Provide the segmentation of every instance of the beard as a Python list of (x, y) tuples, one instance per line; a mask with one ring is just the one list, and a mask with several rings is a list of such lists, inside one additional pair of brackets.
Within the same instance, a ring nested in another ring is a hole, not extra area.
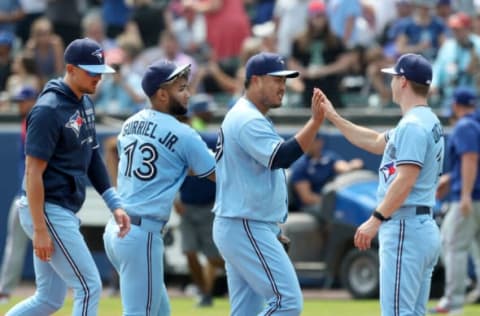
[(176, 99), (172, 97), (170, 99), (170, 103), (168, 107), (168, 112), (172, 115), (176, 116), (181, 115), (185, 115), (187, 112), (187, 108), (180, 102)]

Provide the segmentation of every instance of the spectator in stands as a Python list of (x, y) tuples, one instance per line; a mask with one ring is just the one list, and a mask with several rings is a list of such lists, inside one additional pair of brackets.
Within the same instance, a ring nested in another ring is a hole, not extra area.
[(172, 28), (182, 51), (191, 56), (200, 64), (206, 63), (210, 57), (210, 48), (206, 40), (206, 23), (204, 14), (195, 12), (192, 7), (185, 7), (179, 4), (178, 12), (179, 10), (179, 15), (173, 22)]
[(274, 9), (274, 20), (276, 24), (277, 37), (278, 41), (278, 53), (286, 57), (290, 57), (293, 41), (298, 35), (304, 31), (307, 25), (308, 11), (308, 4), (310, 0), (277, 0)]
[(344, 160), (336, 153), (332, 151), (323, 149), (324, 145), (324, 140), (319, 134), (305, 154), (290, 167), (289, 187), (291, 194), (290, 209), (298, 211), (308, 212), (316, 216), (320, 216), (320, 210), (322, 198), (322, 190), (326, 183), (334, 179), (336, 175), (363, 168), (363, 161), (360, 159)]
[(192, 96), (189, 102), (188, 111), (187, 115), (189, 116), (189, 123), (192, 127), (194, 129), (199, 132), (205, 131), (207, 129), (207, 125), (210, 123), (213, 118), (213, 112), (217, 106), (215, 102), (211, 96), (202, 93)]
[(125, 28), (129, 20), (131, 12), (131, 8), (126, 4), (132, 2), (127, 0), (102, 0), (102, 6), (101, 8), (102, 12), (102, 16), (106, 29), (106, 34), (109, 39), (114, 39), (125, 31)]
[(21, 8), (20, 4), (18, 0), (2, 0), (0, 3), (0, 31), (10, 32), (11, 33), (15, 33), (17, 24), (24, 16), (24, 13)]
[[(63, 45), (67, 45), (75, 39), (81, 37), (81, 20), (86, 8), (86, 4), (85, 0), (48, 0), (48, 3), (45, 14), (52, 26), (52, 31), (61, 38)], [(117, 2), (123, 2), (122, 0)]]
[(14, 36), (12, 33), (4, 31), (0, 31), (0, 93), (6, 89), (7, 78), (11, 75), (12, 69), (12, 48), (14, 41)]
[(103, 47), (105, 51), (107, 51), (117, 46), (116, 41), (113, 39), (107, 37), (106, 35), (104, 23), (100, 12), (95, 10), (90, 12), (82, 18), (82, 30), (84, 37), (87, 37), (93, 39)]
[(40, 75), (37, 69), (34, 55), (30, 52), (26, 51), (20, 53), (16, 55), (13, 61), (12, 68), (12, 74), (8, 77), (7, 82), (6, 90), (11, 98), (18, 92), (18, 87), (25, 86), (32, 87), (35, 91), (39, 91), (43, 88), (43, 83)]
[(436, 3), (436, 15), (440, 18), (446, 23), (448, 22), (448, 18), (454, 13), (454, 9), (452, 5), (452, 1), (450, 0), (437, 0)]
[(22, 45), (26, 43), (30, 34), (31, 24), (37, 19), (44, 15), (46, 10), (47, 4), (47, 0), (20, 0), (21, 9), (24, 14), (23, 18), (17, 22), (16, 32), (15, 32), (17, 36), (21, 39)]
[(431, 0), (413, 0), (414, 6), (414, 11), (411, 17), (404, 19), (400, 28), (401, 30), (396, 39), (396, 50), (398, 54), (413, 53), (419, 53), (431, 61), (433, 61), (437, 55), (439, 48), (446, 39), (447, 28), (443, 21), (437, 16), (435, 14), (433, 10), (434, 4)]
[(413, 11), (412, 0), (395, 0), (395, 4), (396, 18), (386, 24), (383, 31), (377, 40), (378, 45), (375, 45), (367, 51), (368, 64), (366, 72), (367, 76), (372, 88), (373, 92), (371, 99), (372, 103), (368, 105), (376, 106), (377, 105), (384, 106), (390, 103), (391, 97), (391, 90), (383, 74), (380, 70), (394, 63), (399, 55), (396, 46), (396, 40), (402, 31), (404, 23), (404, 19), (410, 17)]
[(352, 0), (348, 1), (340, 0), (329, 0), (327, 3), (327, 14), (330, 27), (333, 33), (338, 36), (346, 47), (353, 47), (359, 43), (358, 39), (360, 35), (356, 27), (357, 19), (362, 16), (362, 8), (360, 0)]
[(33, 22), (29, 38), (25, 46), (25, 50), (31, 53), (35, 56), (36, 64), (38, 70), (41, 76), (43, 81), (46, 81), (62, 74), (64, 67), (63, 55), (64, 45), (61, 38), (57, 34), (53, 32), (52, 25), (48, 18), (42, 17)]
[[(0, 304), (7, 303), (13, 290), (19, 283), (23, 269), (27, 247), (29, 243), (29, 239), (20, 224), (18, 209), (16, 204), (17, 198), (21, 195), (20, 188), (16, 196), (13, 200), (9, 212), (6, 239), (1, 268), (0, 271)], [(26, 133), (26, 116), (34, 104), (38, 93), (32, 86), (22, 85), (16, 92), (10, 100), (18, 105), (18, 111), (22, 120), (21, 127), (21, 135), (19, 145), (18, 170), (18, 182), (20, 183), (23, 177), (25, 166), (25, 159), (24, 148)]]
[(337, 107), (342, 107), (343, 103), (341, 99), (340, 84), (343, 74), (351, 65), (353, 59), (353, 55), (347, 51), (342, 39), (335, 35), (330, 29), (328, 21), (326, 7), (323, 1), (319, 0), (311, 0), (308, 6), (308, 20), (307, 29), (294, 40), (291, 57), (289, 60), (289, 67), (300, 72), (304, 82), (305, 86), (303, 97), (303, 104), (307, 104), (311, 99), (314, 87), (317, 87), (325, 91), (329, 91), (329, 95)]
[(172, 18), (167, 9), (167, 6), (163, 4), (161, 5), (151, 0), (134, 0), (129, 23), (135, 23), (139, 31), (144, 47), (147, 48), (154, 46), (158, 43), (158, 39), (161, 33), (165, 31), (171, 31)]
[(445, 112), (448, 112), (452, 103), (452, 96), (454, 88), (460, 85), (471, 87), (474, 91), (478, 91), (478, 75), (480, 72), (480, 37), (471, 31), (472, 23), (471, 18), (465, 13), (460, 12), (451, 16), (448, 21), (448, 25), (452, 30), (454, 37), (446, 41), (441, 47), (437, 57), (433, 65), (433, 74), (431, 88), (431, 93), (438, 99), (443, 101), (439, 102)]
[(108, 50), (105, 55), (106, 63), (110, 65), (116, 72), (110, 76), (103, 78), (99, 85), (95, 98), (96, 109), (98, 113), (102, 113), (118, 115), (130, 115), (144, 108), (147, 103), (147, 99), (141, 87), (141, 76), (128, 70), (131, 63), (131, 58), (121, 47)]
[(253, 15), (251, 19), (252, 23), (252, 24), (256, 25), (257, 24), (261, 24), (266, 22), (272, 20), (273, 16), (273, 12), (276, 1), (277, 0), (245, 0), (245, 2), (252, 2), (253, 4)]
[(183, 0), (184, 7), (190, 7), (197, 12), (205, 14), (207, 29), (207, 41), (210, 46), (215, 57), (220, 62), (228, 62), (232, 59), (235, 60), (240, 53), (243, 42), (250, 34), (250, 23), (245, 9), (243, 0)]

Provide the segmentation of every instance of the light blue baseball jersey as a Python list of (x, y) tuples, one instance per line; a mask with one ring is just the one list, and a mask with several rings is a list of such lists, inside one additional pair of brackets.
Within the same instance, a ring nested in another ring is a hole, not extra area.
[(215, 161), (212, 153), (196, 131), (187, 125), (180, 122), (173, 116), (150, 109), (144, 109), (131, 117), (123, 124), (122, 129), (118, 137), (118, 151), (120, 157), (117, 182), (118, 186), (118, 192), (124, 202), (125, 208), (128, 214), (133, 215), (145, 216), (154, 219), (168, 221), (173, 201), (190, 168), (199, 177), (205, 177), (213, 173), (215, 168)]
[(283, 169), (270, 170), (273, 158), (283, 140), (275, 130), (273, 125), (250, 101), (242, 97), (226, 115), (219, 132), (216, 156), (217, 161), (216, 178), (216, 199), (214, 211), (217, 216), (249, 219), (268, 222), (285, 222), (287, 215), (287, 194), (285, 173)]
[(432, 207), (435, 203), (435, 192), (439, 177), (443, 170), (444, 148), (444, 143), (443, 130), (440, 122), (438, 118), (428, 106), (416, 106), (405, 114), (396, 127), (385, 134), (385, 137), (387, 142), (379, 170), (379, 184), (377, 192), (377, 200), (382, 201), (389, 186), (395, 178), (397, 174), (397, 167), (403, 164), (414, 164), (419, 166), (421, 170), (415, 183), (403, 206), (427, 206)]

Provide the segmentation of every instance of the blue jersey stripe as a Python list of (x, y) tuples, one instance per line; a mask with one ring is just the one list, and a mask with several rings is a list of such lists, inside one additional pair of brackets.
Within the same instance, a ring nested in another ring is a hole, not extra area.
[(215, 167), (213, 167), (213, 168), (209, 170), (209, 171), (202, 174), (196, 175), (196, 176), (200, 178), (204, 178), (207, 177), (213, 173), (214, 173), (215, 169)]
[(147, 267), (148, 278), (147, 293), (146, 315), (148, 316), (151, 314), (152, 302), (152, 291), (153, 293), (152, 286), (153, 288), (152, 279), (152, 245), (153, 233), (149, 232), (147, 235)]
[(398, 160), (400, 161), (396, 161), (396, 165), (399, 166), (399, 165), (412, 164), (416, 165), (420, 167), (423, 167), (423, 163), (419, 161), (411, 160)]
[(277, 153), (280, 147), (280, 145), (284, 142), (279, 142), (275, 148), (274, 149), (270, 157), (268, 165), (268, 168), (271, 169), (272, 164)]
[(400, 220), (400, 227), (398, 245), (397, 251), (396, 272), (394, 288), (395, 289), (394, 294), (394, 316), (400, 316), (400, 289), (401, 273), (402, 259), (405, 229), (405, 220)]

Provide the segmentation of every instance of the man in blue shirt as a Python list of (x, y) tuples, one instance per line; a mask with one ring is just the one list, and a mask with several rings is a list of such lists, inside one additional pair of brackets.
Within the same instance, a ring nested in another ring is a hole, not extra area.
[(305, 154), (293, 164), (290, 169), (291, 173), (289, 183), (291, 187), (292, 193), (290, 205), (291, 210), (303, 211), (311, 213), (318, 216), (320, 211), (322, 189), (329, 181), (333, 180), (336, 175), (358, 169), (363, 168), (363, 161), (360, 159), (353, 159), (349, 161), (343, 160), (338, 154), (333, 151), (323, 149), (324, 141), (318, 134), (315, 140)]
[(472, 89), (464, 86), (457, 88), (454, 92), (454, 103), (452, 107), (453, 113), (457, 120), (448, 142), (447, 151), (450, 164), (448, 173), (442, 176), (439, 187), (439, 194), (443, 195), (450, 189), (451, 206), (442, 224), (442, 243), (443, 257), (446, 273), (445, 291), (444, 295), (436, 307), (431, 310), (432, 313), (445, 314), (462, 311), (465, 299), (465, 287), (467, 274), (468, 254), (471, 247), (480, 247), (480, 162), (479, 158), (480, 152), (480, 114), (476, 109), (476, 92)]
[(103, 198), (113, 214), (117, 228), (117, 237), (124, 237), (130, 229), (130, 220), (122, 207), (122, 202), (109, 181), (108, 175), (100, 154), (96, 136), (94, 106), (88, 95), (94, 93), (103, 73), (110, 73), (114, 70), (105, 64), (103, 50), (97, 42), (87, 38), (74, 40), (65, 50), (66, 73), (63, 79), (55, 79), (48, 82), (38, 98), (27, 119), (27, 132), (25, 149), (26, 157), (26, 169), (23, 187), (24, 193), (19, 202), (20, 223), (33, 242), (36, 283), (36, 291), (33, 296), (19, 303), (6, 314), (10, 316), (51, 315), (62, 307), (68, 288), (73, 288), (74, 298), (72, 315), (96, 315), (102, 287), (100, 276), (92, 256), (79, 229), (80, 221), (75, 215), (80, 209), (84, 201), (88, 179)]
[(246, 68), (245, 94), (226, 115), (219, 131), (216, 155), (217, 176), (216, 199), (214, 208), (215, 216), (213, 231), (214, 241), (225, 260), (232, 316), (257, 315), (300, 315), (303, 304), (302, 295), (297, 277), (293, 266), (279, 239), (280, 233), (279, 223), (285, 222), (287, 215), (287, 189), (284, 169), (301, 156), (312, 143), (323, 120), (323, 116), (318, 104), (318, 89), (315, 89), (312, 99), (312, 117), (295, 136), (285, 141), (277, 134), (272, 123), (265, 115), (272, 108), (280, 108), (285, 91), (286, 79), (299, 76), (298, 72), (285, 70), (285, 60), (279, 55), (271, 53), (261, 53), (253, 56), (247, 61)]

